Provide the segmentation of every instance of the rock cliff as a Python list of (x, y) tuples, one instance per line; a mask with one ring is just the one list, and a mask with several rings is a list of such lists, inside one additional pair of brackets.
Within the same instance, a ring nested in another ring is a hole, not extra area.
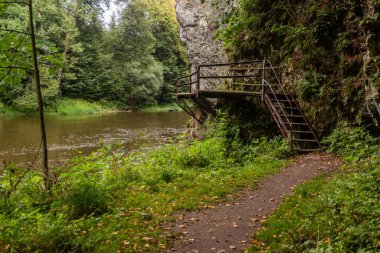
[[(231, 59), (255, 59), (268, 57), (283, 69), (283, 80), (285, 84), (292, 87), (293, 91), (299, 95), (299, 99), (309, 118), (322, 136), (341, 121), (374, 126), (380, 130), (380, 54), (379, 5), (377, 1), (371, 0), (358, 3), (357, 1), (337, 1), (326, 3), (319, 1), (301, 1), (291, 8), (281, 5), (271, 8), (281, 1), (254, 1), (249, 5), (238, 6), (239, 0), (176, 0), (176, 12), (180, 27), (180, 35), (188, 50), (193, 70), (200, 64), (228, 61), (227, 50)], [(216, 39), (215, 33), (219, 29), (222, 22), (235, 7), (241, 9), (227, 26), (227, 33), (221, 36), (225, 40), (227, 47), (223, 47), (221, 41)], [(256, 17), (248, 22), (242, 20), (254, 15)], [(269, 11), (273, 15), (266, 15)]]
[(218, 39), (217, 41), (215, 34), (222, 20), (233, 8), (236, 5), (235, 0), (227, 0), (217, 1), (217, 5), (211, 0), (203, 2), (202, 4), (200, 0), (176, 0), (176, 7), (177, 19), (180, 25), (180, 33), (181, 39), (187, 47), (192, 64), (192, 68), (195, 69), (199, 64), (222, 62), (226, 61), (227, 57), (223, 49), (222, 44)]

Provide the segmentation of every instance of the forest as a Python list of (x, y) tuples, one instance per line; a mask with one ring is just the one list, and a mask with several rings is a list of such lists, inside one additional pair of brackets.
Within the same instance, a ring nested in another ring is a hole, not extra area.
[[(380, 2), (375, 0), (199, 0), (4, 0), (0, 0), (0, 252), (9, 252), (305, 252), (316, 253), (343, 252), (380, 252), (380, 32)], [(169, 103), (180, 102), (175, 80), (185, 75), (185, 99), (191, 100), (187, 108), (193, 118)], [(234, 94), (201, 102), (201, 80), (214, 88), (208, 94)], [(220, 62), (223, 57), (226, 62), (218, 65), (226, 69), (222, 72), (212, 64), (213, 71), (202, 76), (199, 65), (205, 62)], [(64, 107), (84, 107), (83, 113), (76, 115), (51, 113)], [(106, 10), (116, 5), (116, 10), (108, 22), (103, 21)], [(35, 25), (37, 56), (29, 36)], [(205, 81), (226, 74), (219, 86)], [(43, 104), (40, 98), (36, 66), (39, 64)], [(259, 75), (260, 85), (243, 79)], [(254, 97), (249, 86), (261, 89)], [(165, 111), (156, 111), (155, 105), (161, 106)], [(190, 64), (195, 73), (189, 75)], [(102, 111), (103, 107), (118, 110)], [(296, 149), (295, 140), (301, 143)]]
[[(36, 34), (44, 101), (45, 105), (54, 109), (62, 98), (76, 98), (95, 101), (111, 102), (121, 109), (134, 108), (144, 105), (174, 102), (174, 83), (176, 77), (187, 70), (188, 65), (187, 52), (179, 39), (174, 7), (172, 0), (117, 1), (119, 11), (114, 13), (109, 24), (105, 24), (102, 20), (103, 11), (111, 2), (102, 0), (61, 0), (35, 0), (34, 5)], [(28, 30), (28, 12), (25, 5), (0, 3), (0, 59), (1, 63), (0, 74), (0, 105), (13, 108), (18, 111), (33, 113), (37, 108), (33, 82), (30, 71), (32, 67), (30, 38), (25, 34)]]

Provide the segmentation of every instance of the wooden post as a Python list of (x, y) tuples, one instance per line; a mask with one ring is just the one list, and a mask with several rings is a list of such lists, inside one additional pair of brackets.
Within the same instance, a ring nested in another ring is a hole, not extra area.
[(265, 82), (264, 83), (265, 79), (265, 72), (266, 60), (265, 57), (263, 61), (262, 76), (262, 102), (264, 102), (264, 98), (265, 86), (264, 88)]
[(197, 91), (199, 91), (200, 87), (200, 66), (197, 66), (197, 75), (196, 73), (197, 79)]
[(47, 143), (45, 123), (44, 117), (43, 104), (43, 100), (42, 96), (41, 87), (40, 74), (38, 65), (37, 54), (34, 26), (33, 15), (33, 11), (32, 0), (29, 0), (29, 12), (30, 30), (30, 34), (32, 46), (32, 52), (34, 72), (36, 85), (36, 90), (38, 101), (38, 108), (40, 124), (40, 129), (42, 141), (43, 166), (43, 172), (45, 188), (49, 190), (51, 186), (51, 182), (50, 173), (48, 165), (48, 154)]

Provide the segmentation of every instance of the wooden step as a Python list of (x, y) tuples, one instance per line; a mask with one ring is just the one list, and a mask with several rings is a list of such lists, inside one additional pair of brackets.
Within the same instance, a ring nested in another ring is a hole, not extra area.
[(311, 152), (316, 152), (321, 150), (318, 148), (314, 149), (310, 148), (309, 149), (305, 148), (295, 148), (295, 151), (308, 153)]
[(293, 141), (300, 142), (317, 142), (318, 144), (318, 141), (314, 139), (292, 139)]
[(289, 117), (298, 118), (305, 118), (301, 115), (297, 115), (293, 114), (294, 115), (286, 114), (287, 115), (283, 114), (279, 114), (280, 116), (284, 116), (285, 118), (285, 116), (289, 118)]
[(290, 95), (288, 95), (276, 93), (277, 94), (271, 93), (267, 93), (270, 98), (272, 99), (276, 99), (276, 96), (278, 100), (282, 100), (289, 101), (293, 100), (294, 103), (293, 97), (295, 97), (289, 94)]
[[(292, 125), (296, 125), (305, 126), (310, 126), (306, 123), (301, 123), (293, 122)], [(289, 125), (289, 123), (285, 122), (285, 124)]]
[(301, 111), (298, 107), (290, 107), (282, 106), (278, 104), (274, 104), (275, 107), (280, 107), (284, 109), (287, 109), (292, 110), (290, 109)]
[(294, 130), (289, 131), (292, 133), (296, 133), (309, 134), (314, 134), (310, 131), (308, 131)]
[(293, 103), (296, 101), (294, 100), (289, 99), (289, 100), (284, 99), (286, 100), (280, 99), (276, 100), (273, 101), (276, 102), (278, 101), (279, 102), (284, 102)]

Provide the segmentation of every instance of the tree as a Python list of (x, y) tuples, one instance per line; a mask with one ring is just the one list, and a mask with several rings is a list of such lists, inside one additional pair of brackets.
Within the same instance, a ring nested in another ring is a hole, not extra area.
[[(29, 49), (32, 56), (33, 67), (38, 105), (42, 149), (43, 161), (43, 172), (45, 187), (48, 191), (51, 186), (51, 181), (50, 172), (48, 164), (48, 154), (46, 133), (44, 115), (43, 106), (44, 108), (41, 87), (41, 83), (38, 60), (34, 26), (33, 4), (32, 0), (28, 0), (28, 2), (9, 2), (9, 4), (16, 4), (27, 6), (29, 23), (29, 31), (13, 29), (8, 29), (8, 27), (2, 28), (1, 26), (1, 30), (10, 34), (9, 36), (2, 34), (0, 37), (2, 40), (0, 41), (1, 49), (6, 49), (1, 55), (4, 60), (1, 68), (6, 70), (1, 80), (1, 85), (6, 78), (11, 82), (17, 81), (21, 82), (22, 78), (20, 75), (26, 74), (26, 72), (16, 73), (17, 79), (12, 78), (12, 69), (30, 71), (31, 69), (28, 65), (28, 61), (24, 61), (28, 53), (27, 49)], [(24, 50), (19, 48), (26, 43), (24, 40), (28, 36), (30, 39), (31, 45)], [(0, 13), (4, 13), (7, 8), (3, 4), (0, 8)], [(22, 26), (18, 26), (19, 29), (23, 27)], [(19, 65), (13, 65), (15, 64), (21, 64)], [(22, 35), (20, 39), (20, 35)]]

